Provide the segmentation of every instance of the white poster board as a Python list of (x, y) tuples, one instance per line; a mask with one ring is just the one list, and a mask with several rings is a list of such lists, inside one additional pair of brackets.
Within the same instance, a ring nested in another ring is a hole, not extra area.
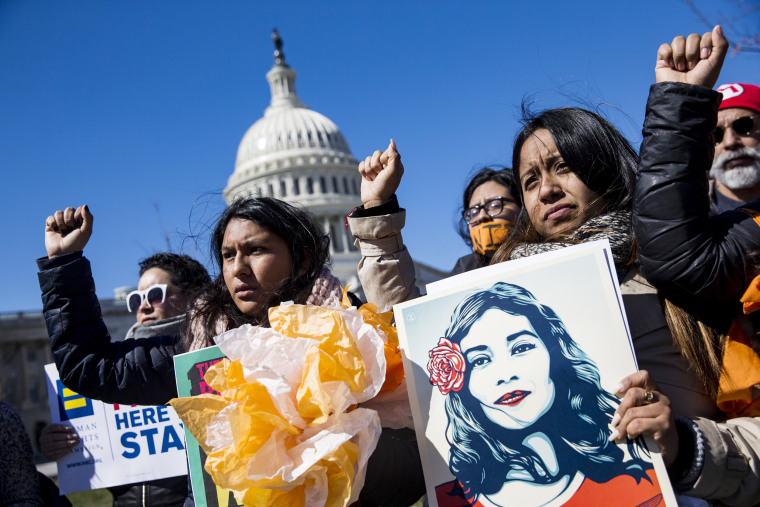
[(610, 423), (617, 401), (613, 394), (621, 378), (638, 370), (609, 244), (605, 241), (584, 244), (479, 269), (428, 286), (428, 296), (394, 306), (417, 436), (430, 505), (565, 505), (597, 504), (600, 498), (617, 498), (615, 505), (659, 504), (676, 505), (664, 465), (653, 441), (648, 452), (642, 440), (609, 444)]
[(187, 474), (187, 466), (183, 425), (172, 408), (168, 406), (111, 405), (86, 398), (66, 388), (61, 384), (55, 364), (47, 364), (45, 368), (52, 422), (72, 426), (80, 437), (80, 443), (70, 453), (57, 461), (60, 494), (141, 482)]

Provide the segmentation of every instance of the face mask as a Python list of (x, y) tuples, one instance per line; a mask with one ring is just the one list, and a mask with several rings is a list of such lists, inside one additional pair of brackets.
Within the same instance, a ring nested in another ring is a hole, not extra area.
[(496, 251), (506, 239), (513, 226), (513, 222), (501, 221), (492, 221), (479, 224), (470, 230), (470, 234), (472, 241), (474, 251), (479, 254), (488, 256)]

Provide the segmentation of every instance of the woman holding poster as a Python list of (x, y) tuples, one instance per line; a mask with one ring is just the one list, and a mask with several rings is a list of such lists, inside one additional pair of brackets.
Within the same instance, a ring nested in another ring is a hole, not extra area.
[[(630, 144), (615, 127), (596, 113), (578, 108), (549, 109), (536, 114), (525, 111), (524, 127), (517, 137), (513, 152), (513, 164), (522, 194), (523, 207), (510, 235), (492, 259), (492, 264), (564, 248), (569, 245), (604, 239), (609, 240), (625, 306), (639, 367), (652, 373), (678, 413), (708, 417), (717, 415), (715, 403), (676, 346), (656, 290), (640, 275), (635, 258), (635, 243), (632, 231), (632, 204), (637, 156)], [(357, 209), (347, 218), (352, 231), (359, 240), (363, 256), (358, 273), (365, 291), (379, 307), (388, 307), (408, 299), (415, 293), (413, 263), (400, 235), (405, 215), (394, 201), (404, 168), (395, 144), (391, 142), (385, 152), (377, 151), (361, 163), (363, 209)]]
[[(632, 231), (633, 192), (638, 158), (630, 143), (607, 121), (596, 113), (578, 108), (561, 108), (537, 112), (523, 111), (523, 127), (516, 137), (512, 161), (520, 186), (524, 207), (510, 236), (493, 258), (493, 263), (511, 260), (594, 240), (607, 239), (610, 243), (639, 367), (648, 371), (658, 384), (645, 375), (626, 380), (622, 412), (635, 408), (610, 436), (652, 434), (660, 447), (666, 464), (674, 466), (676, 480), (684, 478), (687, 494), (699, 472), (700, 462), (692, 460), (689, 449), (699, 449), (699, 439), (692, 422), (714, 420), (718, 415), (713, 394), (682, 353), (694, 324), (689, 314), (672, 312), (666, 318), (656, 289), (640, 274), (636, 260), (636, 246)], [(404, 170), (396, 145), (392, 142), (385, 152), (377, 151), (361, 163), (363, 208), (349, 215), (349, 222), (364, 255), (359, 272), (366, 293), (377, 294), (375, 302), (389, 306), (407, 299), (414, 281), (413, 266), (400, 237), (404, 216), (393, 199)], [(725, 54), (725, 46), (716, 43), (706, 65)], [(721, 499), (720, 485), (714, 490), (700, 490), (696, 496)], [(691, 418), (674, 420), (672, 413), (682, 414)], [(631, 414), (638, 414), (635, 424), (628, 425)], [(678, 445), (678, 435), (684, 435), (683, 446)], [(725, 438), (717, 447), (728, 445)]]

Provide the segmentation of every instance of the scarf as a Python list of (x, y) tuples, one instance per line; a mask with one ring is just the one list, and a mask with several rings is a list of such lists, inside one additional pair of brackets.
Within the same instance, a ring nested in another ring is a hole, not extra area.
[[(742, 325), (747, 319), (740, 315), (734, 321), (725, 340), (718, 394), (717, 400), (719, 408), (724, 411), (729, 419), (737, 417), (760, 417), (760, 357), (753, 346), (754, 338), (751, 332), (747, 332)], [(748, 315), (760, 309), (760, 275), (751, 282), (741, 300), (743, 307), (743, 314)]]
[(183, 314), (162, 320), (149, 322), (145, 324), (134, 324), (128, 331), (126, 335), (126, 339), (135, 338), (149, 338), (157, 336), (168, 336), (172, 335), (179, 336), (182, 328), (186, 320), (186, 314)]
[(548, 241), (537, 243), (524, 243), (515, 247), (510, 254), (509, 260), (526, 257), (541, 253), (558, 250), (575, 244), (605, 239), (609, 240), (619, 280), (622, 280), (629, 269), (633, 251), (632, 214), (631, 210), (619, 210), (606, 213), (590, 219), (578, 228), (570, 233), (561, 237), (558, 241)]
[(314, 283), (311, 292), (305, 303), (323, 307), (330, 298), (335, 298), (336, 302), (340, 301), (342, 296), (340, 283), (339, 279), (332, 274), (329, 268), (323, 267), (320, 275)]

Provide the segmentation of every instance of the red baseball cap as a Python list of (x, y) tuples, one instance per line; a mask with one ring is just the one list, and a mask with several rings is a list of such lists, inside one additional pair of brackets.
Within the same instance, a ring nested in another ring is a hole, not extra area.
[(719, 107), (719, 110), (730, 108), (746, 108), (760, 113), (760, 87), (751, 84), (737, 83), (729, 83), (718, 86), (717, 91), (723, 95), (723, 99)]

